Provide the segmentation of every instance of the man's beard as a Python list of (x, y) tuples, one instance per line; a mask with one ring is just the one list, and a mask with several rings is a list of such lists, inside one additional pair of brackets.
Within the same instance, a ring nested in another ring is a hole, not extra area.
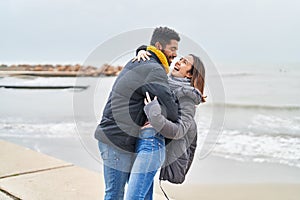
[(172, 56), (167, 56), (167, 55), (164, 49), (160, 50), (163, 52), (167, 59), (167, 61), (169, 65), (170, 66), (172, 62), (171, 60), (172, 60), (176, 57)]

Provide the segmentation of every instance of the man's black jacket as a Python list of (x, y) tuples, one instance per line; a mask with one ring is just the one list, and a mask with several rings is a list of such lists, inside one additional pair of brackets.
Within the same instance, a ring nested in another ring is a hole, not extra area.
[(131, 152), (135, 152), (135, 144), (141, 127), (146, 122), (147, 118), (143, 111), (145, 94), (148, 91), (152, 99), (156, 95), (162, 107), (162, 114), (172, 121), (176, 121), (178, 116), (178, 106), (170, 90), (168, 83), (166, 72), (157, 56), (153, 52), (149, 52), (152, 54), (149, 61), (133, 62), (129, 61), (120, 73), (113, 86), (106, 105), (104, 109), (102, 119), (95, 132), (95, 138), (105, 143), (116, 146), (124, 150)]

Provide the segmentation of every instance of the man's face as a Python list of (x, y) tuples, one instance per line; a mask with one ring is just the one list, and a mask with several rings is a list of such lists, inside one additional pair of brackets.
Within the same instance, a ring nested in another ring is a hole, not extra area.
[(171, 73), (172, 76), (182, 78), (191, 78), (192, 76), (190, 72), (191, 68), (192, 70), (192, 66), (194, 62), (194, 61), (192, 56), (189, 55), (182, 58), (178, 61), (175, 64), (174, 68)]
[(169, 65), (171, 64), (173, 60), (177, 55), (178, 45), (178, 41), (175, 40), (171, 40), (169, 44), (166, 45), (164, 49), (162, 49), (162, 51), (165, 55), (168, 61)]

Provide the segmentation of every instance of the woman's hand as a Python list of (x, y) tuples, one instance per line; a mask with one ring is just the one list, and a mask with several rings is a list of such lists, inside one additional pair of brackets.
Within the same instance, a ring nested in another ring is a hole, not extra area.
[[(146, 92), (146, 98), (144, 100), (144, 104), (146, 105), (150, 103), (152, 101), (148, 92)], [(153, 100), (156, 100), (157, 98), (157, 96), (155, 96)]]
[[(144, 100), (144, 104), (146, 105), (150, 103), (152, 101), (148, 92), (146, 92), (146, 98)], [(152, 127), (150, 123), (147, 121), (142, 128), (142, 129), (147, 128), (148, 128)], [(157, 96), (155, 96), (153, 100), (156, 100), (157, 98)]]
[(144, 50), (140, 50), (135, 58), (132, 59), (132, 62), (138, 61), (139, 63), (142, 58), (143, 61), (150, 60), (150, 56), (151, 56), (150, 52)]

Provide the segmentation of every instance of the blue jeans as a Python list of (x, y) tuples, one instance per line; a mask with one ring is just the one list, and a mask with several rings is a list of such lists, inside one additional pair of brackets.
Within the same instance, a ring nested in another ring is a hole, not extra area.
[(157, 171), (162, 165), (165, 159), (165, 140), (163, 136), (155, 131), (155, 129), (151, 128), (146, 128), (141, 130), (140, 135), (140, 139), (138, 139), (136, 146), (136, 152), (137, 154), (134, 163), (132, 167), (131, 172), (128, 183), (128, 189), (126, 195), (126, 200), (152, 200), (153, 196), (153, 180), (155, 175)]
[(103, 170), (105, 182), (105, 200), (123, 200), (124, 196), (124, 191), (125, 185), (129, 178), (130, 172), (134, 158), (134, 153), (130, 153), (116, 148), (116, 147), (103, 143), (99, 141), (98, 144), (102, 159), (103, 159)]

